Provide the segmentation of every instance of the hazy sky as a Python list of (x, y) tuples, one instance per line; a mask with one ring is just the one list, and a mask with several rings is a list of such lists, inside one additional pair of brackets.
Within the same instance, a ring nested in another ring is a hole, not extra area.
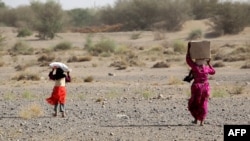
[[(63, 9), (66, 10), (77, 8), (87, 8), (100, 7), (108, 5), (112, 5), (114, 4), (116, 0), (55, 0), (57, 1), (61, 4)], [(29, 5), (31, 0), (2, 0), (6, 5), (10, 7), (15, 8), (18, 6), (23, 5)], [(242, 1), (240, 2), (246, 1), (250, 1), (250, 0), (230, 0), (233, 1)], [(38, 0), (37, 1), (45, 2), (48, 0)], [(221, 1), (225, 1), (227, 0), (223, 0)]]
[[(67, 10), (77, 8), (88, 8), (99, 7), (109, 5), (113, 5), (116, 0), (55, 0), (57, 1), (61, 4), (63, 9)], [(6, 5), (10, 7), (15, 8), (18, 6), (23, 5), (29, 5), (31, 0), (2, 0)], [(37, 1), (45, 2), (48, 0), (38, 0)]]

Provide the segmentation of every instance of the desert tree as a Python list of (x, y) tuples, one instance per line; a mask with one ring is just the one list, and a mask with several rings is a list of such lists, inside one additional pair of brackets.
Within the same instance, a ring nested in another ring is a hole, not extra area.
[(43, 3), (42, 3), (38, 1), (31, 1), (31, 7), (34, 12), (36, 15), (37, 19), (35, 23), (34, 24), (35, 30), (37, 30), (39, 34), (39, 38), (42, 39), (52, 39), (54, 38), (56, 33), (57, 33), (62, 29), (63, 25), (63, 21), (64, 13), (60, 4), (60, 3), (57, 2), (53, 0), (48, 0), (47, 2)]
[(184, 22), (190, 19), (191, 11), (190, 7), (186, 2), (185, 4), (185, 0), (175, 0), (171, 1), (165, 0), (160, 0), (158, 3), (159, 7), (158, 16), (163, 24), (166, 30), (171, 31), (177, 31), (181, 29)]
[(6, 6), (4, 2), (1, 1), (3, 0), (0, 0), (0, 8), (5, 8)]
[(94, 22), (97, 20), (96, 11), (93, 9), (88, 9), (76, 8), (78, 9), (74, 9), (67, 11), (67, 15), (71, 18), (69, 18), (69, 23), (72, 25), (70, 26), (79, 27), (89, 26), (97, 23)]
[(194, 19), (204, 19), (209, 18), (213, 15), (214, 15), (215, 8), (216, 8), (219, 2), (219, 0), (186, 0), (186, 2), (190, 5), (192, 13), (194, 17)]
[(147, 30), (151, 28), (153, 24), (159, 23), (163, 23), (162, 25), (164, 29), (175, 31), (173, 30), (178, 30), (188, 17), (190, 13), (190, 9), (188, 5), (186, 4), (184, 0), (159, 0), (155, 1), (149, 0), (119, 0), (115, 3), (114, 7), (109, 6), (104, 8), (100, 10), (100, 21), (101, 21), (106, 24), (114, 24), (121, 23), (124, 25), (123, 29), (126, 30)]
[(222, 3), (219, 3), (217, 8), (216, 9), (215, 17), (214, 15), (211, 19), (211, 20), (213, 23), (213, 25), (212, 26), (215, 31), (220, 31), (224, 33), (225, 34), (236, 34), (244, 30), (244, 28), (248, 25), (249, 11), (249, 4), (237, 2), (234, 3), (230, 2), (226, 2)]

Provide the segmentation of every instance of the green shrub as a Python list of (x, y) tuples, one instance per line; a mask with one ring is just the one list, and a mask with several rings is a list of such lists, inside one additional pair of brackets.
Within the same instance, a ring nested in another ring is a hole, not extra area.
[[(92, 55), (97, 56), (101, 54), (105, 54), (114, 53), (116, 49), (116, 45), (114, 41), (107, 38), (104, 38), (102, 39), (95, 44), (93, 45), (87, 44), (89, 45), (85, 46), (88, 52), (90, 52)], [(92, 42), (92, 40), (88, 41), (91, 42)]]
[(32, 31), (26, 28), (22, 28), (18, 30), (18, 33), (17, 37), (24, 37), (32, 35)]
[(229, 95), (227, 91), (226, 90), (222, 88), (214, 87), (212, 90), (212, 97), (219, 97), (219, 98), (228, 96)]
[(93, 35), (92, 34), (88, 34), (87, 39), (86, 37), (86, 42), (84, 46), (86, 47), (84, 48), (88, 50), (88, 51), (92, 48), (94, 47), (93, 39), (92, 41)]
[(72, 48), (72, 44), (69, 42), (66, 41), (62, 42), (58, 44), (54, 47), (54, 51), (63, 50), (68, 50)]
[(193, 40), (198, 39), (202, 37), (202, 33), (201, 29), (194, 29), (196, 30), (192, 30), (189, 34), (187, 39), (189, 40)]
[(139, 39), (141, 35), (141, 32), (136, 32), (132, 34), (130, 38), (133, 40)]
[(36, 95), (27, 91), (26, 91), (22, 94), (22, 98), (27, 99), (32, 99), (36, 98)]
[(11, 101), (16, 99), (17, 97), (17, 95), (13, 93), (7, 92), (9, 93), (4, 93), (2, 97), (3, 97), (4, 100), (10, 100)]
[(152, 91), (148, 90), (144, 90), (143, 92), (142, 90), (142, 95), (144, 99), (149, 99), (153, 97), (155, 95)]
[(175, 40), (173, 44), (174, 52), (182, 53), (186, 52), (186, 46), (184, 42), (179, 40), (176, 40), (176, 42)]

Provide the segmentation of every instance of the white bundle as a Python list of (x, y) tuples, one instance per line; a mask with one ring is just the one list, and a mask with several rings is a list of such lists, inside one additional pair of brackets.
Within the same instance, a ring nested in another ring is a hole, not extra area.
[(70, 69), (69, 68), (69, 67), (63, 63), (59, 62), (53, 62), (49, 64), (50, 67), (55, 68), (60, 68), (64, 71), (66, 72), (70, 72), (72, 70)]

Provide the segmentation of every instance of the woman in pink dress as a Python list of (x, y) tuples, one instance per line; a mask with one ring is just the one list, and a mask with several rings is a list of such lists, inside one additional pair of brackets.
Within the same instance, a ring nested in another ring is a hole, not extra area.
[(214, 69), (210, 64), (210, 58), (209, 60), (203, 59), (196, 59), (195, 62), (191, 59), (190, 54), (190, 43), (188, 43), (188, 50), (186, 56), (186, 60), (187, 64), (191, 67), (192, 74), (194, 78), (194, 80), (191, 86), (191, 96), (188, 102), (188, 109), (193, 117), (194, 117), (194, 119), (193, 123), (197, 124), (198, 121), (200, 121), (200, 125), (203, 126), (208, 110), (208, 103), (210, 92), (210, 88), (208, 80), (208, 75), (213, 75), (215, 74), (215, 70)]

